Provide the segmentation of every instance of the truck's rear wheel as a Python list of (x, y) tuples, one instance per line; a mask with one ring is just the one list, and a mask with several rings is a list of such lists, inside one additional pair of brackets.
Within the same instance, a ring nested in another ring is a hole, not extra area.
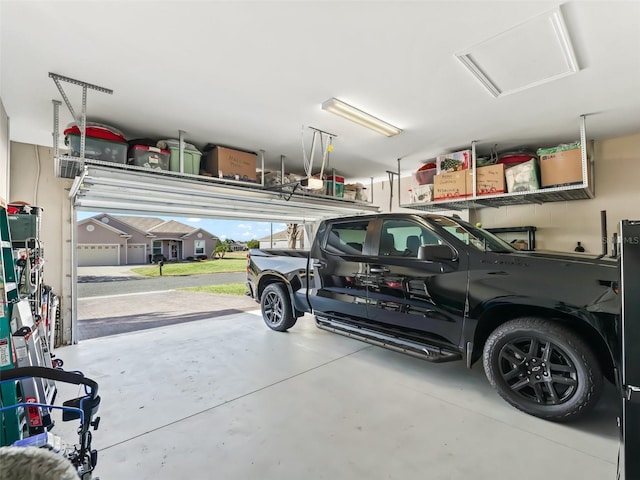
[(602, 369), (591, 349), (580, 337), (570, 330), (539, 318), (522, 318), (500, 325), (489, 337), (484, 348), (484, 367), (488, 380), (501, 396), (512, 405), (527, 413), (544, 419), (561, 422), (574, 420), (585, 414), (597, 403), (603, 388)]
[(271, 329), (277, 331), (285, 331), (294, 326), (297, 319), (294, 314), (286, 287), (279, 283), (274, 283), (267, 286), (264, 290), (261, 296), (261, 308), (263, 319), (267, 326)]

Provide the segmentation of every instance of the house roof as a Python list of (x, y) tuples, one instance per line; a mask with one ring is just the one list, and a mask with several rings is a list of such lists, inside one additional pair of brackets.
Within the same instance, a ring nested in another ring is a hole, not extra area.
[(91, 223), (99, 227), (113, 232), (123, 237), (130, 237), (130, 234), (111, 225), (103, 222), (97, 217), (91, 217), (78, 222), (78, 227)]
[(155, 234), (161, 233), (182, 234), (186, 234), (198, 229), (193, 227), (183, 224), (174, 220), (170, 220), (168, 221), (163, 221), (162, 223), (155, 225), (148, 229), (149, 232), (153, 232)]
[(166, 221), (159, 218), (153, 217), (122, 216), (118, 215), (112, 217), (129, 225), (137, 229), (146, 233), (147, 232), (154, 227), (160, 225)]
[(100, 214), (81, 221), (78, 225), (91, 221), (126, 235), (126, 232), (101, 221), (102, 217), (110, 217), (133, 229), (137, 230), (146, 235), (151, 236), (157, 236), (160, 234), (180, 234), (184, 236), (188, 236), (199, 231), (212, 238), (218, 238), (209, 232), (199, 227), (195, 228), (174, 220), (165, 220), (155, 217), (119, 216), (104, 214)]
[(203, 234), (208, 236), (213, 239), (219, 240), (218, 236), (213, 235), (200, 227), (192, 229), (189, 233), (183, 234), (181, 238), (185, 238), (193, 235), (197, 233), (198, 232), (202, 232)]
[(283, 231), (275, 232), (271, 235), (258, 239), (259, 241), (263, 242), (272, 241), (270, 240), (277, 241), (288, 240), (287, 230), (281, 230)]

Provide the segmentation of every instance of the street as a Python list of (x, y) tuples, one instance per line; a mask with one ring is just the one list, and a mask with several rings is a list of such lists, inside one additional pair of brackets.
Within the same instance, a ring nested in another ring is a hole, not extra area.
[(186, 287), (245, 282), (246, 278), (246, 272), (227, 273), (181, 276), (146, 277), (133, 274), (126, 276), (78, 276), (78, 298), (135, 293), (171, 290)]

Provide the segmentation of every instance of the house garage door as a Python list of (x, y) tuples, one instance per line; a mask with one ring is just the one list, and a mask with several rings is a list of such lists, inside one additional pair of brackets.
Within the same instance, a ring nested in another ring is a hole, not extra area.
[(92, 245), (80, 244), (77, 251), (78, 255), (78, 266), (119, 265), (119, 246), (106, 244), (105, 245), (97, 244)]
[(147, 262), (146, 255), (146, 244), (132, 244), (127, 246), (127, 264), (143, 264)]

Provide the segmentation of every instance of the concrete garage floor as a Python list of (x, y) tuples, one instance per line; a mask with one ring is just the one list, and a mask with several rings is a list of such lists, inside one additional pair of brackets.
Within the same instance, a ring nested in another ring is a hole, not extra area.
[[(616, 425), (617, 401), (614, 389), (610, 386), (596, 411), (587, 419), (571, 426), (549, 423), (521, 413), (506, 404), (490, 388), (479, 365), (469, 372), (462, 363), (433, 364), (316, 329), (309, 315), (286, 335), (267, 330), (256, 311), (90, 340), (56, 350), (68, 369), (78, 368), (99, 382), (102, 399), (100, 428), (94, 435), (94, 446), (101, 450), (96, 474), (104, 480), (113, 479), (327, 479), (503, 479), (534, 480), (571, 479), (615, 479), (618, 438)], [(68, 428), (63, 438), (74, 439), (75, 422), (56, 426), (57, 434)], [(61, 387), (60, 401), (69, 393)]]

